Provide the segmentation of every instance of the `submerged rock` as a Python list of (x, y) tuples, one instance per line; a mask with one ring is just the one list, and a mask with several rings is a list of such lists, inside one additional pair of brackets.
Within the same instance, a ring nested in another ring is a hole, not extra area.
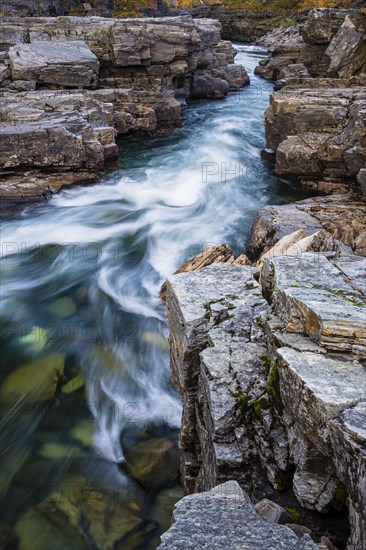
[(141, 442), (129, 447), (125, 451), (125, 455), (128, 473), (144, 487), (151, 489), (158, 489), (177, 479), (179, 467), (179, 452), (175, 444), (167, 439), (155, 438)]
[[(19, 548), (26, 550), (35, 547), (44, 550), (51, 548), (76, 548), (82, 550), (86, 548), (104, 548), (108, 550), (112, 550), (119, 545), (131, 549), (146, 542), (144, 538), (147, 532), (152, 531), (155, 527), (154, 523), (145, 522), (132, 502), (125, 502), (119, 499), (118, 487), (114, 487), (114, 496), (107, 495), (81, 478), (67, 478), (44, 500), (36, 506), (30, 509), (20, 518), (15, 527), (15, 532), (20, 539)], [(135, 546), (131, 545), (131, 532), (134, 539)]]
[(286, 510), (274, 502), (267, 499), (263, 499), (257, 503), (254, 507), (255, 511), (266, 519), (275, 523), (283, 524), (291, 520), (291, 517)]
[(54, 354), (42, 357), (32, 363), (18, 367), (5, 379), (0, 389), (1, 398), (4, 404), (13, 405), (19, 401), (27, 404), (36, 402), (49, 400), (54, 396), (57, 387), (63, 375), (64, 363), (64, 356)]

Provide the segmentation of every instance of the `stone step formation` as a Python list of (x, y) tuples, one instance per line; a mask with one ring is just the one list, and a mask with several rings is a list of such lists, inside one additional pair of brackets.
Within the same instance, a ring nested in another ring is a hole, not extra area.
[(250, 82), (243, 67), (234, 64), (235, 50), (230, 42), (221, 40), (220, 25), (217, 21), (183, 16), (174, 18), (116, 19), (93, 17), (79, 17), (31, 18), (9, 17), (2, 20), (2, 36), (0, 40), (1, 136), (0, 184), (2, 199), (37, 198), (70, 184), (96, 181), (98, 173), (109, 164), (118, 162), (118, 151), (115, 136), (136, 132), (151, 134), (169, 132), (181, 125), (181, 106), (187, 98), (217, 99), (225, 97), (230, 90), (237, 90)]
[[(190, 272), (173, 275), (167, 280), (167, 302), (173, 375), (183, 400), (183, 419), (180, 441), (184, 454), (181, 470), (186, 492), (207, 491), (220, 482), (234, 478), (256, 501), (266, 495), (276, 501), (276, 491), (292, 488), (300, 506), (325, 513), (333, 506), (339, 506), (340, 494), (348, 507), (351, 532), (347, 548), (357, 550), (366, 545), (365, 493), (362, 488), (366, 480), (365, 426), (366, 420), (366, 371), (365, 367), (366, 301), (364, 290), (366, 281), (366, 259), (356, 255), (338, 257), (331, 253), (307, 252), (293, 255), (266, 256), (259, 275), (257, 267), (219, 263)], [(171, 536), (179, 531), (179, 507), (177, 513), (177, 528), (173, 527)], [(240, 548), (253, 548), (245, 542)]]

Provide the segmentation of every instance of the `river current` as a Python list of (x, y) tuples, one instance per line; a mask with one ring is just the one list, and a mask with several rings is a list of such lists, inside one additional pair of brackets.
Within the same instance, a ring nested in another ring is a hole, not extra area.
[[(226, 241), (238, 255), (244, 251), (246, 237), (255, 213), (265, 204), (290, 202), (299, 195), (288, 183), (274, 176), (272, 169), (259, 155), (264, 145), (263, 113), (269, 101), (271, 85), (253, 75), (253, 69), (266, 52), (255, 46), (237, 44), (237, 62), (244, 64), (251, 78), (251, 86), (220, 101), (194, 101), (184, 111), (182, 128), (165, 137), (120, 139), (122, 167), (110, 171), (98, 185), (64, 190), (42, 205), (30, 206), (2, 222), (2, 270), (1, 291), (2, 339), (1, 396), (2, 400), (1, 491), (5, 536), (23, 541), (20, 547), (28, 550), (78, 548), (155, 548), (160, 532), (168, 527), (172, 505), (182, 494), (173, 464), (177, 464), (174, 450), (169, 464), (161, 463), (151, 479), (149, 460), (158, 457), (162, 445), (176, 449), (182, 406), (170, 379), (165, 308), (158, 295), (163, 282), (179, 265), (208, 246)], [(60, 509), (68, 520), (61, 522)]]

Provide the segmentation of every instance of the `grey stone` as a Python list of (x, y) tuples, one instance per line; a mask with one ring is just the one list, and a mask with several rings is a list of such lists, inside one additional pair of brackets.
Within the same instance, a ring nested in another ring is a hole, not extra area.
[(14, 46), (9, 50), (10, 63), (12, 74), (14, 80), (32, 80), (40, 83), (49, 84), (54, 84), (66, 87), (92, 86), (96, 80), (99, 67), (98, 59), (85, 42), (80, 41), (66, 42), (43, 42), (28, 44), (22, 44)]
[(293, 256), (267, 258), (264, 262), (261, 276), (264, 292), (271, 297), (278, 316), (285, 321), (287, 330), (291, 332), (302, 332), (311, 337), (314, 341), (328, 350), (345, 351), (352, 351), (362, 356), (366, 351), (366, 324), (365, 313), (366, 301), (362, 294), (353, 288), (338, 269), (321, 254), (302, 253), (299, 257)]
[[(237, 89), (246, 82), (246, 72), (241, 66), (233, 66), (235, 51), (230, 42), (221, 40), (219, 23), (215, 20), (196, 19), (186, 15), (176, 17), (126, 19), (97, 17), (10, 17), (2, 22), (0, 79), (3, 87), (3, 103), (16, 102), (23, 118), (16, 118), (13, 114), (9, 125), (7, 116), (3, 121), (1, 132), (7, 134), (2, 139), (0, 164), (6, 173), (0, 183), (3, 197), (33, 197), (35, 193), (46, 193), (63, 187), (55, 184), (55, 174), (80, 171), (79, 184), (90, 180), (109, 161), (117, 161), (116, 144), (108, 138), (108, 133), (128, 134), (129, 132), (166, 133), (181, 125), (181, 103), (174, 97), (178, 88), (183, 102), (194, 93), (212, 99), (223, 98), (230, 89)], [(83, 88), (83, 101), (95, 100), (95, 108), (89, 112), (87, 122), (94, 137), (85, 138), (84, 111), (80, 113), (76, 105), (72, 109), (66, 108), (62, 95), (62, 88)], [(32, 126), (24, 124), (30, 121), (25, 112), (36, 97), (20, 93), (35, 90), (44, 111), (39, 121), (39, 127), (32, 137)], [(82, 137), (77, 137), (69, 124), (70, 119), (82, 125)], [(56, 106), (57, 116), (53, 109), (51, 95), (60, 96), (65, 107)], [(34, 167), (39, 174), (25, 175), (25, 165)], [(50, 127), (57, 141), (45, 135)], [(99, 121), (101, 111), (106, 112), (104, 124)], [(40, 153), (47, 149), (49, 153), (43, 160)], [(77, 182), (77, 178), (66, 177), (65, 181)], [(8, 173), (15, 168), (18, 173), (16, 177)], [(106, 129), (95, 133), (95, 126)], [(28, 142), (32, 144), (27, 158)], [(32, 158), (30, 152), (35, 153), (34, 166)], [(100, 65), (104, 70), (98, 75)]]
[[(315, 197), (289, 204), (277, 206), (266, 206), (257, 213), (250, 232), (247, 243), (247, 248), (251, 258), (258, 259), (260, 255), (269, 250), (283, 237), (301, 229), (310, 235), (316, 233), (323, 228), (332, 237), (351, 247), (354, 253), (362, 256), (365, 250), (364, 237), (366, 230), (366, 204), (344, 194), (335, 194), (327, 197)], [(320, 250), (330, 248), (321, 244)]]
[[(241, 418), (250, 392), (252, 400), (261, 390), (254, 385), (264, 366), (259, 357), (265, 352), (263, 331), (255, 320), (265, 312), (267, 306), (261, 295), (260, 287), (253, 277), (254, 270), (250, 267), (222, 264), (216, 264), (195, 271), (173, 275), (167, 282), (167, 300), (168, 318), (172, 333), (171, 365), (183, 402), (183, 423), (179, 442), (187, 455), (194, 446), (205, 450), (200, 453), (199, 464), (194, 466), (195, 475), (193, 481), (187, 462), (182, 470), (183, 482), (189, 491), (193, 486), (198, 490), (210, 488), (220, 479), (225, 478), (225, 472), (242, 469), (243, 461), (247, 464), (245, 475), (250, 478), (250, 461), (236, 441), (235, 431), (241, 424)], [(189, 426), (197, 426), (194, 433)], [(218, 277), (222, 282), (217, 286)]]
[(331, 60), (328, 70), (329, 74), (335, 74), (340, 77), (351, 76), (359, 71), (366, 68), (366, 42), (362, 34), (358, 32), (356, 27), (347, 14), (342, 25), (328, 46), (326, 53)]
[(234, 548), (238, 550), (280, 550), (297, 547), (298, 540), (296, 536), (291, 530), (264, 519), (255, 512), (247, 496), (236, 482), (231, 481), (216, 487), (210, 491), (196, 494), (185, 497), (176, 504), (173, 514), (174, 524), (161, 538), (160, 550), (206, 549), (211, 548), (227, 550), (229, 548)]
[(313, 441), (325, 456), (332, 452), (329, 446), (330, 437), (329, 423), (333, 416), (345, 408), (354, 406), (358, 401), (364, 397), (365, 381), (365, 367), (355, 360), (346, 361), (308, 352), (298, 352), (289, 348), (281, 348), (277, 351), (279, 360), (278, 367), (281, 396), (287, 411), (293, 416), (295, 415), (306, 433), (312, 434)]
[(292, 530), (297, 536), (297, 537), (301, 539), (307, 533), (310, 537), (312, 533), (313, 532), (309, 528), (303, 525), (291, 523), (285, 523), (284, 526), (285, 526)]

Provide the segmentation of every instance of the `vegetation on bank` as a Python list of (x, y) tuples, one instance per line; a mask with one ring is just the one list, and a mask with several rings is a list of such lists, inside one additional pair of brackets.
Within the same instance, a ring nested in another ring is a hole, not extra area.
[(289, 18), (283, 20), (285, 25), (295, 24), (297, 21), (290, 16), (295, 15), (305, 9), (314, 8), (347, 8), (352, 6), (356, 0), (249, 0), (226, 0), (222, 2), (218, 0), (115, 0), (115, 8), (114, 15), (117, 17), (140, 17), (146, 9), (159, 10), (165, 4), (171, 11), (199, 7), (203, 5), (218, 5), (219, 9), (226, 10), (240, 10), (258, 12), (266, 12), (273, 11), (284, 16), (288, 14)]

